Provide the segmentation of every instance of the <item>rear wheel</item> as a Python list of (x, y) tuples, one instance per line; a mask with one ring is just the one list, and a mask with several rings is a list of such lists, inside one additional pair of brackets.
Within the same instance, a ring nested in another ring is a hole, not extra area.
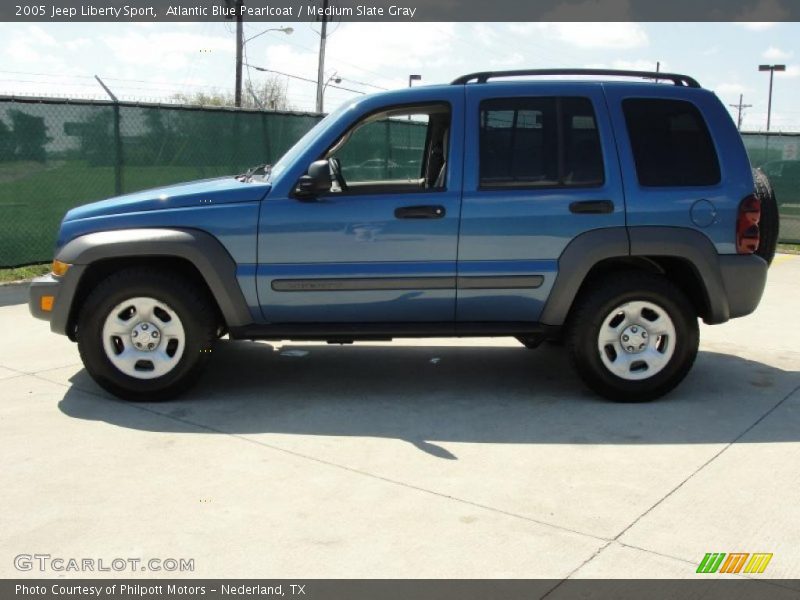
[(117, 396), (127, 400), (148, 401), (164, 400), (175, 396), (192, 384), (209, 355), (218, 331), (214, 308), (203, 289), (178, 274), (150, 268), (131, 268), (117, 273), (104, 280), (89, 294), (80, 311), (77, 330), (79, 352), (87, 370), (100, 386)]
[(760, 236), (759, 247), (755, 252), (770, 264), (774, 257), (778, 241), (780, 224), (779, 211), (775, 194), (767, 176), (761, 169), (753, 169), (753, 174), (757, 196), (761, 203), (761, 216), (759, 226)]
[(683, 380), (694, 362), (698, 350), (699, 334), (696, 312), (684, 294), (659, 275), (641, 272), (625, 272), (609, 275), (578, 300), (568, 327), (568, 348), (577, 372), (591, 389), (609, 399), (621, 402), (639, 402), (655, 399), (669, 392)]

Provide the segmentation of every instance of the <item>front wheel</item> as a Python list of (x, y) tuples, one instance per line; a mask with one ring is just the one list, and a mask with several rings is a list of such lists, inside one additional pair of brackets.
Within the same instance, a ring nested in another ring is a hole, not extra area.
[(131, 268), (117, 273), (100, 282), (89, 295), (80, 310), (77, 331), (78, 348), (86, 369), (100, 386), (120, 398), (139, 401), (165, 400), (176, 396), (195, 381), (202, 365), (208, 357), (219, 328), (213, 307), (203, 289), (178, 274), (150, 268)]
[(699, 329), (695, 310), (682, 292), (659, 275), (641, 272), (613, 273), (579, 299), (569, 325), (568, 340), (569, 351), (577, 371), (585, 383), (594, 391), (611, 400), (622, 402), (638, 402), (652, 400), (669, 392), (683, 380), (696, 358), (699, 342)]

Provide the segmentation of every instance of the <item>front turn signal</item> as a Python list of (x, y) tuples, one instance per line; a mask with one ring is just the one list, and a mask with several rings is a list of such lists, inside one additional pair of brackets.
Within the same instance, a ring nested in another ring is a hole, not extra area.
[(53, 274), (57, 276), (61, 276), (65, 275), (71, 266), (70, 264), (57, 260), (53, 260), (51, 270)]
[(48, 295), (44, 295), (46, 296), (41, 296), (40, 301), (40, 309), (44, 312), (51, 312), (53, 309), (55, 299), (54, 296)]

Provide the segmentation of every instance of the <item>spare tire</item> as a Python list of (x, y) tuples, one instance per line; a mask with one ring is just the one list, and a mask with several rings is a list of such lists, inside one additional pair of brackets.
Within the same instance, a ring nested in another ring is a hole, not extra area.
[(770, 265), (775, 255), (779, 232), (779, 211), (773, 188), (766, 174), (759, 168), (753, 168), (753, 175), (755, 186), (755, 193), (761, 203), (761, 214), (759, 226), (760, 232), (760, 241), (756, 254), (762, 257)]

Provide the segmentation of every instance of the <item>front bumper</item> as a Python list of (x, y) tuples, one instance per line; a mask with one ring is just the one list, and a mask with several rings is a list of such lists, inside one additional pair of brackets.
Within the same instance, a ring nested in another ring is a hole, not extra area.
[[(73, 301), (85, 265), (72, 265), (67, 273), (62, 277), (58, 277), (51, 274), (36, 278), (32, 282), (29, 289), (29, 310), (34, 317), (50, 322), (51, 331), (63, 335), (70, 335), (70, 318)], [(47, 311), (42, 308), (42, 296), (53, 296), (52, 310)]]

